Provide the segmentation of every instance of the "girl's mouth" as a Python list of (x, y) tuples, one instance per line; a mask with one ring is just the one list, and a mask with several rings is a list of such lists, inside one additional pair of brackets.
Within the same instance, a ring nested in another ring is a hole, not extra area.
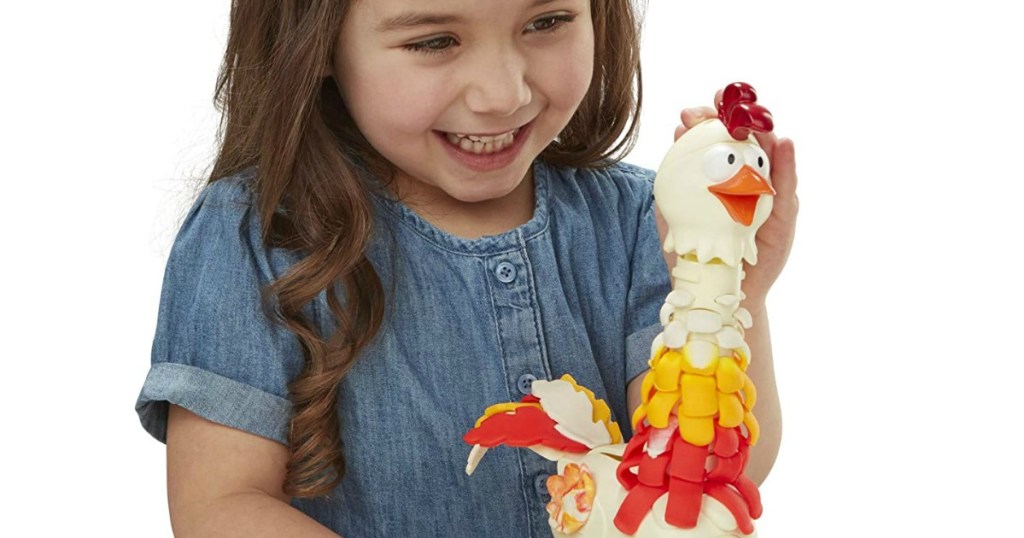
[(488, 171), (500, 169), (512, 163), (518, 156), (531, 130), (532, 122), (510, 131), (490, 136), (470, 135), (435, 131), (449, 155), (462, 165), (475, 171)]
[(458, 146), (464, 151), (476, 154), (489, 154), (496, 153), (513, 144), (516, 134), (521, 130), (518, 128), (511, 131), (495, 136), (487, 136), (467, 135), (451, 133), (445, 133), (448, 141), (452, 144)]

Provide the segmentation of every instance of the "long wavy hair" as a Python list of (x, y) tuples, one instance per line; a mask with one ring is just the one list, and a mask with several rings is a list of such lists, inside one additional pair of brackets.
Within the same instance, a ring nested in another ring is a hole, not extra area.
[[(263, 308), (269, 318), (293, 331), (303, 346), (304, 367), (288, 387), (294, 411), (288, 437), (291, 452), (283, 492), (295, 498), (319, 497), (328, 493), (341, 481), (345, 468), (336, 403), (340, 381), (378, 332), (383, 318), (385, 296), (381, 281), (365, 253), (372, 232), (372, 184), (364, 179), (370, 173), (386, 188), (393, 177), (394, 167), (375, 151), (352, 122), (333, 78), (323, 76), (350, 2), (346, 0), (232, 0), (228, 42), (216, 86), (214, 104), (222, 116), (217, 135), (219, 150), (208, 178), (209, 183), (254, 167), (253, 187), (265, 246), (290, 249), (301, 255), (286, 273), (263, 289)], [(591, 0), (595, 45), (593, 82), (577, 111), (556, 140), (540, 154), (549, 164), (585, 168), (605, 168), (622, 158), (635, 144), (642, 93), (639, 54), (639, 14), (631, 0)], [(302, 310), (323, 292), (333, 316), (331, 331), (324, 335)]]

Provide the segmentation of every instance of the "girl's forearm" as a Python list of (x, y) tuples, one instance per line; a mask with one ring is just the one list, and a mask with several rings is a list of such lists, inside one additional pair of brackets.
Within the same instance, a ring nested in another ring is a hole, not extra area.
[(773, 359), (767, 310), (763, 304), (744, 305), (752, 314), (753, 326), (745, 331), (744, 337), (751, 351), (750, 363), (747, 373), (753, 382), (757, 391), (757, 401), (753, 410), (760, 426), (760, 438), (757, 444), (750, 449), (750, 458), (746, 467), (746, 475), (759, 485), (765, 480), (776, 459), (781, 441), (782, 425), (782, 418), (773, 365)]
[(195, 521), (190, 525), (174, 525), (175, 535), (183, 537), (271, 537), (288, 536), (314, 538), (338, 538), (338, 535), (289, 504), (262, 492), (247, 492), (226, 496), (208, 505), (199, 521)]

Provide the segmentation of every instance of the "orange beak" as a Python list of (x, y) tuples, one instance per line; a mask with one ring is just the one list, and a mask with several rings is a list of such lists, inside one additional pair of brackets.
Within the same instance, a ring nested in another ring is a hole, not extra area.
[(765, 194), (774, 196), (776, 193), (770, 184), (752, 168), (745, 164), (731, 179), (711, 186), (707, 189), (720, 200), (734, 221), (745, 226), (751, 226), (759, 197)]

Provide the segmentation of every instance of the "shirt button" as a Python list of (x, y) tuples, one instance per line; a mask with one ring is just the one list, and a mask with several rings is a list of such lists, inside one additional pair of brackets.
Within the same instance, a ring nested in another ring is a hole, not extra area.
[(524, 395), (532, 393), (532, 383), (537, 380), (536, 376), (529, 374), (525, 374), (520, 376), (517, 382), (517, 386), (519, 391)]
[(497, 265), (495, 273), (499, 281), (503, 283), (509, 283), (516, 279), (517, 272), (516, 268), (512, 263), (506, 262), (502, 262)]
[(535, 490), (538, 496), (545, 502), (550, 501), (550, 494), (547, 487), (547, 479), (551, 476), (547, 474), (543, 474), (536, 477), (534, 484)]

